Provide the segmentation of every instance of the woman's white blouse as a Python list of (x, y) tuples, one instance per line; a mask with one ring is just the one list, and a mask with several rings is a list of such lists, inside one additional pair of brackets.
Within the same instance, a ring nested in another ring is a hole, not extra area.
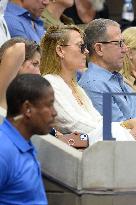
[[(55, 101), (54, 105), (57, 112), (56, 123), (56, 127), (63, 133), (68, 133), (72, 132), (77, 131), (81, 133), (87, 133), (89, 136), (90, 140), (90, 144), (92, 144), (98, 141), (103, 139), (102, 136), (102, 127), (103, 121), (102, 117), (98, 112), (93, 106), (91, 101), (81, 87), (78, 87), (84, 98), (85, 103), (87, 106), (85, 107), (81, 106), (74, 97), (70, 88), (65, 82), (59, 75), (48, 74), (43, 77), (45, 78), (49, 81), (53, 88), (55, 96)], [(132, 136), (130, 135), (128, 131), (121, 127), (119, 123), (115, 122), (116, 123), (112, 123), (112, 135), (116, 135), (118, 131), (117, 131), (119, 128), (119, 136), (117, 140), (133, 140)], [(123, 132), (124, 137), (121, 137)]]

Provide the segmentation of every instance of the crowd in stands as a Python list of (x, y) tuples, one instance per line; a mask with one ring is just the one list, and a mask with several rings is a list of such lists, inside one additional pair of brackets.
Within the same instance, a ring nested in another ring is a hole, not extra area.
[[(108, 11), (104, 16), (101, 10), (106, 8), (105, 1), (81, 0), (22, 0), (0, 0), (0, 125), (0, 204), (31, 204), (35, 205), (40, 204), (48, 205), (47, 198), (42, 184), (40, 167), (35, 153), (35, 149), (31, 142), (31, 138), (33, 134), (42, 135), (48, 134), (53, 127), (59, 135), (72, 134), (76, 132), (80, 134), (84, 133), (89, 136), (89, 146), (103, 139), (103, 93), (122, 93), (122, 95), (112, 95), (112, 136), (119, 141), (135, 141), (136, 137), (136, 95), (126, 95), (136, 92), (136, 27), (131, 27), (126, 29), (121, 33), (120, 24), (108, 18)], [(77, 73), (82, 70), (79, 81), (77, 79)], [(32, 178), (31, 183), (28, 184), (29, 178)]]

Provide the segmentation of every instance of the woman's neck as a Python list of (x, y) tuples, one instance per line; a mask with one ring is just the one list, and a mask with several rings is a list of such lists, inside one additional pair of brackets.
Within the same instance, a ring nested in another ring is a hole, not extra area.
[(56, 2), (55, 3), (51, 3), (48, 5), (47, 5), (46, 9), (52, 14), (54, 18), (59, 19), (60, 19), (60, 18), (63, 13), (65, 9), (66, 8), (62, 5)]
[(69, 72), (64, 71), (60, 73), (61, 78), (62, 77), (66, 84), (68, 84), (70, 87), (73, 80), (74, 75), (72, 71), (71, 73)]

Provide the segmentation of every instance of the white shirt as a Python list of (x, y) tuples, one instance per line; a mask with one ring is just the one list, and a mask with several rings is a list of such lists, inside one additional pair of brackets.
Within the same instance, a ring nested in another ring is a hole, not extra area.
[[(95, 143), (95, 142), (103, 140), (102, 132), (103, 126), (103, 119), (102, 117), (93, 106), (91, 101), (86, 94), (83, 89), (79, 86), (78, 87), (82, 96), (83, 96), (86, 107), (81, 106), (74, 97), (70, 88), (64, 81), (60, 76), (48, 74), (44, 76), (50, 83), (52, 85), (55, 95), (55, 101), (54, 105), (57, 112), (56, 123), (56, 127), (63, 133), (68, 133), (72, 132), (77, 131), (81, 133), (85, 133), (89, 135), (90, 143), (91, 144)], [(132, 141), (134, 140), (132, 136), (130, 135), (129, 130), (125, 129), (121, 127), (119, 122), (113, 122), (112, 125), (112, 132), (113, 138), (115, 138), (119, 141)]]
[(7, 113), (6, 109), (5, 109), (1, 107), (0, 108), (0, 125), (3, 121), (3, 118), (6, 117), (6, 113)]
[(10, 36), (7, 25), (4, 18), (4, 11), (6, 7), (8, 1), (6, 0), (0, 0), (0, 46), (6, 41), (10, 39)]

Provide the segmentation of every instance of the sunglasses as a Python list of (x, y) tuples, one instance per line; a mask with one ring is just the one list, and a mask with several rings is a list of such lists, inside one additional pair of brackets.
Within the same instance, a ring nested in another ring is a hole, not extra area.
[[(83, 44), (72, 44), (78, 46), (79, 47), (82, 54), (84, 54), (85, 50), (86, 52), (87, 47), (85, 43), (81, 43)], [(64, 45), (60, 45), (63, 46), (73, 46), (71, 45), (66, 44)]]

